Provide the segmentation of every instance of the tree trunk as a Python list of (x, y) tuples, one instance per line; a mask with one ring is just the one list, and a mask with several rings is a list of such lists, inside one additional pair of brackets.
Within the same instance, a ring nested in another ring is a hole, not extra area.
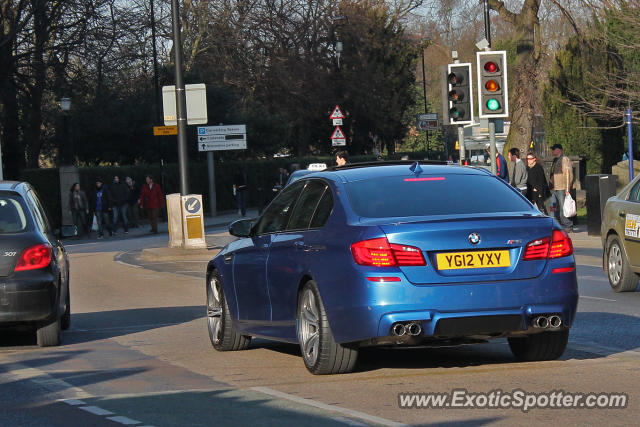
[(515, 63), (509, 64), (510, 86), (509, 108), (510, 112), (511, 125), (504, 151), (516, 146), (522, 153), (526, 153), (532, 140), (535, 115), (541, 112), (538, 87), (539, 77), (540, 54), (541, 48), (539, 36), (539, 26), (538, 13), (541, 0), (525, 0), (520, 13), (516, 14), (508, 10), (502, 0), (489, 0), (490, 7), (497, 11), (503, 19), (514, 26), (513, 39), (516, 45), (516, 56)]

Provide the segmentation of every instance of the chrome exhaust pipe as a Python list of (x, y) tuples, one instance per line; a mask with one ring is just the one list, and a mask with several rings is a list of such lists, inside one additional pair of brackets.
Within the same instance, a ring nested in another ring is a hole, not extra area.
[(417, 323), (413, 323), (408, 324), (406, 328), (408, 334), (412, 336), (417, 336), (418, 334), (419, 336), (422, 331), (421, 325)]
[(553, 315), (549, 317), (549, 326), (553, 328), (558, 328), (562, 325), (562, 321), (560, 316), (556, 315)]
[(534, 318), (532, 323), (534, 327), (543, 329), (548, 327), (549, 325), (549, 321), (547, 317), (543, 316), (538, 316)]
[(392, 334), (396, 336), (401, 336), (405, 335), (406, 331), (405, 325), (401, 323), (395, 323), (392, 327)]

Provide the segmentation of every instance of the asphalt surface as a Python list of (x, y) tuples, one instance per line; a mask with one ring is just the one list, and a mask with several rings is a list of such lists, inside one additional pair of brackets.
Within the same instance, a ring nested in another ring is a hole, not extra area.
[[(611, 291), (601, 267), (600, 239), (576, 232), (573, 237), (578, 270), (580, 293), (579, 310), (566, 352), (559, 361), (522, 363), (515, 361), (504, 339), (481, 345), (433, 349), (364, 349), (353, 375), (313, 376), (306, 372), (297, 346), (254, 339), (247, 351), (219, 353), (212, 349), (206, 332), (204, 273), (208, 259), (152, 263), (139, 258), (144, 248), (166, 246), (167, 235), (131, 236), (94, 241), (69, 242), (67, 246), (71, 259), (72, 327), (63, 333), (63, 346), (45, 349), (36, 347), (32, 333), (0, 330), (0, 426), (63, 425), (132, 425), (176, 426), (199, 425), (340, 425), (524, 425), (541, 423), (636, 425), (640, 411), (640, 292), (617, 294)], [(449, 392), (460, 387), (473, 392), (522, 389), (538, 393), (561, 389), (568, 392), (627, 392), (630, 401), (626, 409), (533, 409), (525, 413), (518, 409), (400, 409), (398, 403), (398, 392)], [(233, 239), (221, 228), (210, 228), (206, 239), (212, 251)]]

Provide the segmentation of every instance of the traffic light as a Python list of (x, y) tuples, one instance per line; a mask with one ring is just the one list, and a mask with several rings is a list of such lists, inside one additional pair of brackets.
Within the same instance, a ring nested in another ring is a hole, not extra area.
[(449, 64), (446, 82), (447, 86), (447, 92), (449, 124), (461, 125), (468, 124), (472, 124), (474, 116), (473, 111), (473, 94), (471, 78), (471, 63), (459, 63), (457, 64)]
[(477, 52), (478, 95), (479, 103), (479, 118), (503, 118), (509, 116), (508, 99), (507, 68), (506, 51), (486, 51), (484, 52)]

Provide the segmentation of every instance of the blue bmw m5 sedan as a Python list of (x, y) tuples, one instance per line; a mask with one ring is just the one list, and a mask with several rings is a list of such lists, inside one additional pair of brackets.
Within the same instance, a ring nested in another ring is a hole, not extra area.
[(240, 238), (228, 245), (208, 264), (206, 284), (208, 331), (214, 349), (222, 351), (246, 349), (252, 336), (299, 344), (306, 367), (313, 374), (345, 373), (354, 369), (359, 349), (365, 346), (436, 346), (485, 342), (489, 339), (506, 337), (513, 354), (522, 361), (558, 359), (565, 350), (578, 299), (576, 272), (571, 239), (555, 220), (541, 213), (515, 189), (483, 169), (431, 163), (354, 164), (307, 174), (283, 189), (257, 220), (238, 220), (228, 227), (231, 234)]

